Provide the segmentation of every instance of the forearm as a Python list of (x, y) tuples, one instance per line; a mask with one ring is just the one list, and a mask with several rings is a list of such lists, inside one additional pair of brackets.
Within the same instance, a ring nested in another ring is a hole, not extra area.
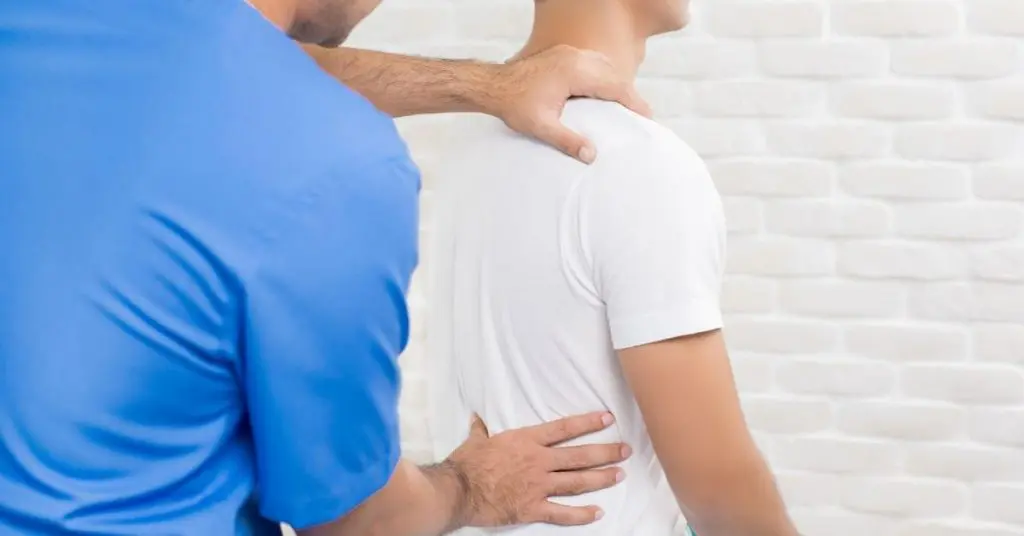
[(448, 464), (421, 468), (402, 460), (386, 486), (341, 520), (311, 529), (298, 532), (300, 536), (337, 536), (355, 534), (362, 536), (439, 536), (461, 527), (465, 504), (466, 486), (457, 472)]
[[(748, 463), (740, 463), (734, 466), (725, 474), (707, 475), (706, 480), (714, 491), (708, 494), (700, 494), (699, 486), (689, 486), (677, 494), (681, 504), (685, 504), (688, 521), (699, 536), (798, 536), (798, 532), (787, 514), (783, 500), (767, 464), (759, 455), (750, 458)], [(695, 494), (693, 487), (699, 490)]]
[(324, 70), (371, 101), (381, 110), (395, 117), (431, 113), (476, 112), (491, 113), (498, 99), (493, 91), (495, 78), (499, 71), (499, 65), (470, 61), (431, 59), (344, 47), (326, 48), (314, 45), (302, 45)]

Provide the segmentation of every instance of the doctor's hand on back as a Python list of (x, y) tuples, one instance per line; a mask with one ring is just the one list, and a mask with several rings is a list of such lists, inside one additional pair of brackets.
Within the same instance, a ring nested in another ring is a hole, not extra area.
[(592, 445), (560, 447), (561, 443), (602, 430), (615, 422), (610, 413), (594, 413), (490, 435), (481, 419), (475, 417), (468, 439), (443, 462), (434, 466), (418, 467), (407, 461), (401, 461), (386, 486), (341, 520), (299, 532), (300, 536), (334, 536), (352, 534), (364, 536), (437, 536), (466, 526), (491, 527), (535, 523), (562, 525), (585, 525), (600, 519), (604, 513), (595, 506), (573, 507), (549, 502), (550, 497), (579, 495), (614, 486), (626, 476), (620, 468), (607, 466), (621, 462), (632, 453), (625, 444)]

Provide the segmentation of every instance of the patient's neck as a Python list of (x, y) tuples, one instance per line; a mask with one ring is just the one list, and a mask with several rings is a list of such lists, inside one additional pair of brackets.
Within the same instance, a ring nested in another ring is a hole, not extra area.
[(536, 2), (533, 31), (528, 41), (515, 58), (526, 57), (560, 44), (569, 45), (577, 48), (591, 50), (604, 54), (623, 75), (631, 78), (635, 77), (638, 68), (644, 57), (646, 36), (641, 31), (633, 13), (620, 2), (613, 0), (548, 0)]

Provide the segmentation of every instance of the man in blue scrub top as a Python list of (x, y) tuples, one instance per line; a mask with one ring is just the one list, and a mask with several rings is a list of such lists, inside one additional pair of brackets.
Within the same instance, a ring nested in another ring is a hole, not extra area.
[(416, 229), (419, 176), (389, 116), (327, 75), (317, 64), (358, 89), (392, 115), (459, 110), (488, 112), (587, 161), (594, 156), (586, 141), (556, 124), (559, 109), (571, 92), (638, 102), (620, 81), (605, 81), (602, 59), (567, 49), (502, 67), (401, 58), (370, 52), (308, 47), (316, 62), (288, 37), (334, 45), (376, 5), (376, 0), (267, 0), (254, 3), (267, 18), (240, 0), (32, 0), (0, 3), (0, 534), (241, 536), (271, 533), (283, 521), (310, 535), (435, 535), (465, 525), (497, 525), (543, 521), (559, 524), (588, 524), (600, 511), (550, 504), (548, 496), (575, 494), (613, 485), (622, 475), (616, 468), (595, 469), (629, 456), (623, 444), (559, 448), (558, 443), (608, 426), (610, 415), (594, 414), (488, 437), (483, 426), (443, 464), (420, 468), (400, 460), (397, 414), (399, 372), (396, 359), (409, 338), (405, 293), (417, 259)]

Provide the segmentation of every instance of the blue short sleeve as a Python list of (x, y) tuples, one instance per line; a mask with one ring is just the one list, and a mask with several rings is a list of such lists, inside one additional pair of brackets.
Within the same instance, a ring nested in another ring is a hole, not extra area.
[(255, 452), (259, 502), (263, 516), (301, 528), (324, 523), (343, 516), (386, 484), (400, 457), (397, 404), (401, 384), (397, 358), (407, 343), (409, 327), (406, 293), (417, 258), (417, 223), (418, 171), (406, 158), (397, 158), (338, 172), (312, 184), (294, 200), (294, 207), (280, 207), (280, 231), (270, 238), (266, 253), (247, 278), (244, 332), (244, 381)]

